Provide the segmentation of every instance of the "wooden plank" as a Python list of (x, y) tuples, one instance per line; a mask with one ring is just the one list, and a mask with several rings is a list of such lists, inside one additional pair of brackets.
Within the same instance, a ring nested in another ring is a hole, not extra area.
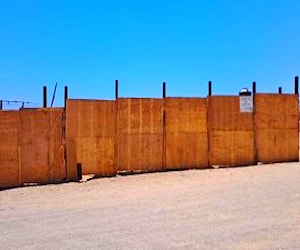
[[(66, 116), (67, 142), (73, 143), (68, 147), (74, 149), (75, 144), (75, 150), (67, 150), (68, 153), (76, 154), (76, 162), (81, 163), (82, 165), (82, 174), (96, 174), (96, 176), (111, 176), (116, 174), (114, 159), (115, 160), (115, 101), (85, 100), (67, 100)], [(68, 155), (67, 157), (74, 158), (74, 156)]]
[(206, 99), (202, 98), (166, 98), (165, 101), (166, 123), (166, 165), (167, 169), (180, 169), (203, 168), (208, 166), (208, 146), (207, 123)]
[(137, 172), (150, 172), (164, 169), (163, 168), (163, 119), (162, 121), (163, 113), (162, 99), (117, 99), (118, 109), (118, 132), (119, 138), (118, 161), (118, 171)]
[(227, 166), (240, 166), (251, 165), (255, 164), (254, 151), (254, 131), (226, 131), (214, 130), (210, 132), (210, 145), (211, 143), (210, 152), (210, 165)]
[(10, 111), (0, 111), (0, 188), (11, 187), (20, 185), (19, 176), (19, 132), (20, 134), (19, 127), (20, 123), (19, 116), (18, 112)]

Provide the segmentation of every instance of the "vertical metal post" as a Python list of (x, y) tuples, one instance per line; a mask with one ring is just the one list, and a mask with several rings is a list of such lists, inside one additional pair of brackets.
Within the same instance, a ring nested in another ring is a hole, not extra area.
[(163, 82), (163, 98), (167, 97), (166, 96), (166, 82)]
[(64, 107), (66, 110), (66, 105), (68, 97), (68, 86), (64, 86)]
[(167, 167), (166, 156), (166, 82), (163, 82), (163, 91), (162, 89), (163, 103), (163, 135), (163, 167), (165, 171)]
[(282, 94), (282, 87), (279, 87), (278, 92), (280, 94)]
[(43, 86), (43, 108), (46, 108), (47, 106), (47, 87), (45, 86)]
[(257, 148), (256, 127), (256, 82), (253, 82), (252, 85), (252, 89), (253, 105), (253, 129), (254, 137), (253, 135), (254, 141), (254, 161), (256, 165), (258, 163)]
[(4, 101), (0, 100), (0, 110), (4, 109), (3, 108), (3, 102)]
[(119, 84), (118, 80), (115, 80), (115, 130), (114, 151), (114, 167), (115, 173), (117, 173), (119, 169), (119, 137), (120, 139), (119, 130), (119, 100), (118, 102), (119, 94)]
[(256, 82), (253, 82), (252, 85), (252, 89), (253, 97), (256, 93)]
[(118, 99), (119, 95), (119, 92), (118, 94), (119, 90), (119, 85), (118, 80), (115, 80), (115, 99)]
[(298, 96), (299, 92), (299, 78), (297, 75), (295, 78), (295, 94), (297, 94)]
[(82, 164), (81, 163), (77, 163), (77, 179), (78, 181), (82, 180)]
[(212, 94), (212, 83), (210, 80), (208, 83), (208, 96), (211, 96)]

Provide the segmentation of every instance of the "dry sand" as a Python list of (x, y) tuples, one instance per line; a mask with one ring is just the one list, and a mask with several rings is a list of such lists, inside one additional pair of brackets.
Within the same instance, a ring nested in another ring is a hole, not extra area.
[(149, 174), (93, 180), (86, 183), (77, 183), (19, 188), (0, 192), (0, 249), (300, 249), (300, 163), (290, 163), (226, 169), (197, 170)]

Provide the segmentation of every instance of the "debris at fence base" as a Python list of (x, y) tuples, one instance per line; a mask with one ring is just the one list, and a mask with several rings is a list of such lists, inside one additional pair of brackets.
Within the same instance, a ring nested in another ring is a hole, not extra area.
[(82, 175), (82, 177), (79, 181), (80, 183), (84, 183), (92, 179), (97, 175), (95, 174), (90, 174), (88, 175)]

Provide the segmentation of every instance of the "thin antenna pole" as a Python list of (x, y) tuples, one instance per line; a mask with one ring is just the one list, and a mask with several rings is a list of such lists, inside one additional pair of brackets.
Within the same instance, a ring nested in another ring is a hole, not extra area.
[(57, 82), (56, 82), (53, 94), (51, 103), (51, 107), (52, 109), (53, 105), (55, 98), (57, 87)]

